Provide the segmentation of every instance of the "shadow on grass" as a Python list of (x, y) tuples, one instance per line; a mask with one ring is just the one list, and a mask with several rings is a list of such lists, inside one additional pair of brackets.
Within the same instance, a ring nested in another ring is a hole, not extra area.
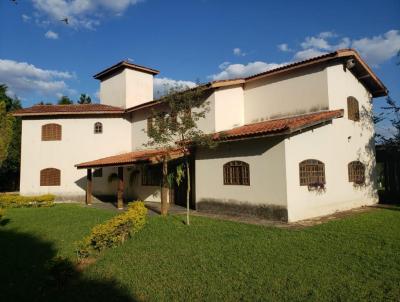
[(62, 272), (69, 272), (67, 279), (63, 273), (58, 274), (54, 278), (54, 272), (49, 268), (49, 264), (56, 255), (56, 250), (51, 242), (46, 242), (29, 234), (16, 232), (9, 230), (0, 229), (0, 301), (111, 301), (117, 301), (130, 302), (136, 300), (127, 290), (123, 288), (115, 281), (111, 279), (103, 280), (94, 280), (85, 278), (80, 271), (78, 271), (73, 263), (64, 259), (62, 265)]

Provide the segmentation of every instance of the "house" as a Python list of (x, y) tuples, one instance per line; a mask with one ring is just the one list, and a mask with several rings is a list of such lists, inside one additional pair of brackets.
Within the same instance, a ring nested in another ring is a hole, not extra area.
[[(215, 137), (220, 143), (216, 149), (197, 148), (191, 153), (192, 179), (190, 202), (191, 208), (198, 210), (248, 214), (291, 222), (376, 203), (377, 199), (375, 170), (374, 125), (372, 119), (372, 98), (387, 95), (387, 89), (355, 50), (343, 49), (307, 60), (291, 64), (245, 78), (210, 82), (204, 85), (209, 91), (207, 100), (211, 109), (204, 120), (199, 121), (199, 127), (207, 133), (216, 133)], [(122, 206), (122, 200), (160, 201), (160, 166), (155, 163), (164, 150), (155, 150), (144, 146), (148, 139), (145, 131), (152, 122), (148, 120), (151, 110), (161, 110), (162, 102), (153, 99), (153, 77), (158, 74), (157, 70), (123, 61), (95, 75), (94, 78), (100, 81), (100, 104), (76, 105), (39, 105), (17, 111), (14, 115), (22, 117), (21, 194), (51, 193), (62, 199), (86, 200), (89, 204), (93, 198), (118, 200), (118, 205)], [(168, 202), (184, 205), (185, 186), (173, 186)], [(179, 153), (175, 160), (179, 163)]]

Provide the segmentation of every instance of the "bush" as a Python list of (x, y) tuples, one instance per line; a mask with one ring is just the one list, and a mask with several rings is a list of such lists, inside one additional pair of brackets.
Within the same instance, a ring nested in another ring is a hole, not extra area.
[(94, 252), (99, 252), (107, 248), (115, 247), (122, 243), (132, 235), (140, 230), (144, 225), (146, 220), (147, 210), (145, 207), (143, 202), (133, 202), (128, 205), (128, 210), (116, 216), (102, 224), (96, 225), (92, 230), (89, 236), (85, 237), (82, 241), (78, 242), (78, 247), (77, 251), (78, 257), (85, 258)]
[(50, 194), (37, 196), (23, 196), (16, 194), (0, 194), (0, 208), (12, 208), (35, 207), (47, 207), (52, 206), (55, 198), (55, 196)]

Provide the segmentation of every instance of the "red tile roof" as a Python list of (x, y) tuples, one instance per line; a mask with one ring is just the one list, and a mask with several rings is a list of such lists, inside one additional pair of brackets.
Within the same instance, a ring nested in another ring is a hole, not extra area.
[(126, 61), (121, 61), (116, 64), (100, 72), (93, 76), (96, 80), (97, 79), (101, 80), (113, 74), (126, 68), (140, 71), (154, 75), (158, 75), (159, 71), (151, 68), (140, 65), (134, 64), (130, 62)]
[(344, 111), (342, 110), (325, 111), (308, 114), (289, 117), (265, 121), (246, 125), (229, 130), (216, 133), (214, 139), (220, 141), (232, 140), (266, 135), (279, 134), (287, 134), (332, 120), (332, 119), (342, 117)]
[[(343, 116), (343, 110), (336, 110), (332, 111), (325, 111), (304, 115), (294, 116), (286, 118), (271, 120), (263, 122), (246, 125), (226, 131), (216, 133), (214, 139), (220, 141), (227, 141), (245, 138), (249, 138), (273, 134), (285, 134), (292, 133), (298, 130), (320, 124)], [(76, 165), (77, 169), (92, 168), (110, 166), (119, 166), (132, 164), (141, 162), (158, 161), (160, 157), (168, 153), (173, 158), (181, 157), (182, 155), (179, 150), (151, 149), (131, 152), (103, 158), (87, 162), (81, 163)]]
[(18, 110), (13, 113), (14, 116), (32, 116), (55, 115), (65, 115), (88, 114), (121, 114), (125, 112), (124, 108), (115, 107), (107, 105), (99, 104), (73, 104), (69, 105), (36, 105), (31, 107)]
[(75, 166), (79, 169), (86, 168), (91, 168), (109, 166), (118, 166), (137, 163), (142, 162), (156, 161), (160, 159), (160, 157), (168, 153), (170, 157), (175, 158), (182, 156), (179, 150), (155, 149), (151, 149), (149, 150), (145, 150), (137, 151), (116, 155), (95, 160), (78, 164)]

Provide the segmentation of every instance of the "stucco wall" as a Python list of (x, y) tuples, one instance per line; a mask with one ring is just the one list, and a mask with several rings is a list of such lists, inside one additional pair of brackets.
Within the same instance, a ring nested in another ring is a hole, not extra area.
[(125, 71), (121, 71), (120, 73), (116, 74), (111, 77), (104, 80), (100, 82), (100, 91), (99, 96), (101, 104), (125, 108), (126, 92), (125, 94), (126, 88), (126, 78)]
[(247, 124), (284, 116), (304, 113), (312, 111), (316, 111), (328, 108), (327, 71), (319, 67), (301, 71), (294, 72), (284, 75), (280, 75), (270, 78), (256, 80), (245, 84), (244, 96), (245, 100), (244, 111), (244, 122)]
[[(272, 139), (259, 139), (220, 144), (216, 149), (201, 149), (197, 151), (195, 164), (196, 186), (196, 198), (197, 202), (208, 201), (243, 203), (254, 205), (271, 205), (286, 206), (285, 158), (284, 142), (276, 138)], [(250, 171), (250, 186), (238, 185), (224, 185), (223, 180), (223, 164), (233, 160), (240, 160), (248, 163)]]
[(225, 88), (220, 88), (215, 91), (215, 101), (214, 105), (215, 109), (215, 131), (221, 131), (231, 129), (235, 127), (242, 126), (244, 123), (244, 95), (243, 88), (242, 85)]
[[(341, 65), (328, 67), (328, 88), (330, 109), (345, 109), (345, 117), (335, 120), (329, 125), (317, 128), (292, 137), (285, 141), (287, 185), (289, 217), (290, 221), (329, 214), (336, 211), (349, 209), (360, 206), (372, 204), (377, 202), (377, 197), (375, 181), (375, 162), (373, 138), (374, 130), (371, 118), (371, 102), (367, 91), (349, 71), (344, 72)], [(306, 159), (317, 159), (325, 163), (326, 183), (326, 192), (310, 192), (307, 187), (299, 185), (299, 163)], [(356, 187), (348, 181), (348, 163), (358, 159), (366, 165), (366, 186)], [(347, 96), (353, 96), (357, 98), (362, 109), (366, 110), (358, 123), (347, 119)]]
[[(44, 119), (23, 120), (22, 125), (21, 181), (20, 188), (21, 194), (31, 194), (52, 193), (65, 196), (84, 195), (86, 183), (86, 170), (77, 170), (74, 165), (83, 162), (120, 153), (130, 152), (131, 148), (130, 123), (126, 120), (122, 118), (92, 117), (86, 117), (78, 118), (53, 118), (48, 120)], [(56, 168), (61, 170), (61, 186), (47, 187), (40, 187), (40, 170), (51, 167)], [(62, 141), (41, 141), (41, 126), (48, 123), (57, 123), (62, 125)], [(99, 180), (95, 178), (96, 181), (94, 194), (99, 193), (104, 194), (108, 192), (109, 184), (104, 181), (104, 185), (98, 186)], [(103, 122), (103, 134), (94, 134), (94, 122)]]

